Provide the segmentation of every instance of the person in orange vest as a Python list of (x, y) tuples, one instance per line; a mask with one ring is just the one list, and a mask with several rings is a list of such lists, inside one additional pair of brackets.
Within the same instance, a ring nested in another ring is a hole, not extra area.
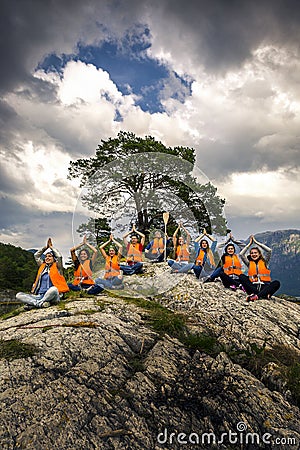
[[(162, 235), (161, 231), (157, 230), (158, 231), (155, 231), (153, 240), (151, 240), (145, 248), (145, 257), (151, 261), (154, 262), (162, 262), (164, 259), (164, 255), (165, 245), (169, 243), (170, 240), (169, 240), (168, 236), (164, 237), (162, 237)], [(167, 250), (166, 256), (168, 256), (168, 247)]]
[[(83, 289), (87, 289), (94, 285), (94, 281), (92, 277), (92, 269), (96, 259), (97, 255), (97, 249), (88, 243), (84, 235), (83, 242), (76, 246), (70, 249), (71, 257), (75, 267), (74, 275), (74, 279), (73, 283), (68, 284), (69, 288), (73, 291), (79, 291)], [(91, 258), (90, 253), (86, 248), (80, 250), (77, 257), (76, 250), (86, 245), (93, 253)]]
[(49, 238), (46, 246), (36, 252), (34, 256), (39, 268), (30, 294), (20, 292), (16, 294), (16, 299), (25, 304), (24, 308), (27, 309), (48, 307), (52, 304), (58, 304), (64, 293), (69, 291), (69, 288), (63, 275), (63, 270), (62, 257), (58, 250), (53, 247), (51, 238)]
[(238, 251), (245, 246), (244, 242), (235, 240), (229, 229), (230, 235), (224, 243), (221, 243), (216, 247), (221, 248), (225, 247), (223, 254), (221, 257), (221, 263), (208, 278), (204, 280), (204, 283), (213, 282), (216, 278), (220, 278), (223, 283), (224, 287), (230, 288), (235, 291), (238, 287), (245, 292), (245, 290), (241, 283), (240, 278), (241, 273), (242, 275), (242, 265)]
[[(190, 243), (190, 234), (180, 221), (179, 226), (178, 226), (173, 235), (173, 244), (175, 252), (176, 260), (170, 259), (168, 260), (168, 264), (171, 268), (173, 273), (187, 273), (194, 265), (193, 263), (189, 263), (190, 255), (189, 245)], [(182, 235), (177, 238), (177, 233), (182, 230), (186, 233), (186, 241)]]
[[(123, 235), (123, 241), (126, 247), (127, 253), (126, 265), (124, 264), (120, 265), (120, 269), (122, 270), (124, 275), (129, 275), (142, 273), (143, 267), (142, 258), (142, 254), (143, 248), (145, 241), (145, 235), (142, 233), (136, 230), (135, 225), (133, 225), (132, 229), (128, 232)], [(127, 239), (130, 234), (130, 243)], [(140, 242), (138, 242), (139, 236), (140, 238)]]
[[(100, 293), (104, 289), (123, 289), (123, 281), (122, 272), (120, 268), (120, 261), (122, 254), (122, 245), (115, 240), (111, 234), (109, 240), (101, 245), (100, 248), (101, 253), (105, 260), (105, 271), (104, 278), (95, 278), (95, 285), (88, 290), (89, 294), (96, 294)], [(108, 253), (104, 250), (107, 245), (109, 245)], [(116, 253), (116, 246), (119, 249)]]
[[(249, 242), (241, 252), (240, 255), (244, 263), (248, 268), (248, 275), (241, 275), (240, 278), (241, 282), (245, 289), (248, 295), (246, 300), (249, 302), (261, 299), (270, 299), (275, 292), (280, 288), (280, 282), (277, 280), (271, 280), (271, 272), (268, 268), (268, 264), (271, 257), (272, 250), (267, 246), (257, 241), (252, 234)], [(246, 254), (250, 247), (250, 252), (246, 257)], [(262, 250), (266, 251), (264, 257)], [(256, 247), (252, 245), (256, 243)]]
[[(197, 238), (195, 239), (194, 243), (197, 256), (195, 262), (193, 266), (193, 270), (197, 278), (199, 279), (203, 269), (205, 266), (204, 276), (207, 276), (207, 271), (210, 271), (211, 274), (214, 268), (215, 270), (215, 262), (213, 253), (216, 249), (217, 241), (211, 236), (206, 232), (206, 229), (204, 229), (202, 234)], [(210, 247), (206, 237), (212, 241), (212, 245), (210, 249)]]

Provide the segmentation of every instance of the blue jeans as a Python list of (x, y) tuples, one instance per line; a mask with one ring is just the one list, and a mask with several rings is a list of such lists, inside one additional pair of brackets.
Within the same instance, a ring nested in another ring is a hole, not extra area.
[(92, 286), (94, 286), (90, 284), (86, 284), (82, 283), (78, 285), (74, 285), (73, 283), (68, 283), (68, 286), (70, 290), (75, 291), (81, 291), (83, 289), (87, 289), (91, 287)]
[(25, 304), (26, 304), (40, 308), (44, 302), (47, 302), (55, 304), (59, 302), (60, 301), (60, 297), (58, 289), (54, 286), (52, 286), (43, 294), (28, 294), (21, 292), (17, 293), (16, 295), (16, 299), (20, 301)]
[(216, 278), (218, 278), (221, 274), (222, 272), (223, 274), (223, 268), (221, 267), (217, 267), (219, 268), (216, 268), (210, 276), (210, 279), (213, 280)]
[(117, 288), (121, 289), (123, 286), (123, 280), (118, 277), (119, 276), (113, 276), (115, 277), (105, 278), (96, 278), (95, 282), (97, 286), (100, 286), (107, 289), (117, 289)]
[(191, 269), (193, 268), (194, 264), (192, 263), (177, 262), (173, 260), (169, 259), (171, 260), (168, 260), (168, 264), (172, 269), (173, 272), (182, 273), (186, 273)]
[(122, 270), (124, 275), (131, 275), (140, 273), (142, 269), (143, 265), (143, 263), (139, 262), (137, 262), (133, 265), (120, 265), (120, 270)]

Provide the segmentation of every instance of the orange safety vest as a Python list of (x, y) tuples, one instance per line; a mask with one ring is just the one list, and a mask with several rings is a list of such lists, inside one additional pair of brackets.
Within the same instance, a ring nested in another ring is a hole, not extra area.
[(162, 238), (154, 238), (152, 247), (151, 252), (151, 253), (156, 254), (159, 252), (159, 253), (163, 253), (164, 249), (164, 239)]
[(108, 256), (106, 257), (105, 272), (104, 278), (106, 279), (109, 278), (118, 276), (121, 274), (120, 271), (119, 259), (117, 255), (112, 256), (114, 257)]
[(270, 282), (271, 280), (270, 274), (271, 272), (266, 266), (264, 261), (260, 259), (259, 259), (257, 263), (254, 261), (250, 261), (249, 263), (248, 276), (251, 282), (255, 282), (259, 281), (266, 282)]
[(189, 261), (189, 259), (190, 253), (188, 249), (188, 245), (186, 244), (182, 244), (184, 245), (178, 245), (176, 251), (176, 261), (180, 262), (181, 261)]
[(137, 262), (141, 262), (142, 260), (142, 253), (139, 249), (140, 247), (140, 243), (134, 244), (134, 245), (131, 243), (130, 242), (127, 254), (127, 261)]
[(196, 259), (196, 265), (203, 265), (203, 261), (206, 253), (211, 266), (215, 266), (215, 262), (212, 254), (210, 253), (212, 252), (206, 252), (202, 249), (201, 248)]
[(86, 284), (93, 285), (95, 284), (92, 278), (92, 271), (90, 265), (90, 260), (85, 260), (85, 261), (79, 264), (78, 268), (74, 271), (74, 275), (75, 279), (73, 283), (75, 285), (82, 283)]
[(242, 266), (240, 261), (237, 255), (235, 254), (231, 255), (233, 256), (226, 255), (225, 258), (225, 262), (223, 265), (223, 269), (226, 275), (240, 275), (242, 272)]
[[(59, 293), (69, 292), (69, 288), (63, 275), (61, 275), (58, 269), (57, 264), (55, 261), (50, 267), (49, 275), (52, 283), (52, 284), (58, 289)], [(37, 293), (38, 288), (40, 284), (40, 280), (42, 273), (47, 265), (44, 263), (42, 263), (38, 270), (36, 278), (32, 288), (32, 293)]]

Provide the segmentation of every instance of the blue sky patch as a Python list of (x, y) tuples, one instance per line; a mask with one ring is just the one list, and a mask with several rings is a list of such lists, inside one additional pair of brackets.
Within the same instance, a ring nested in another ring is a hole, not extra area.
[[(139, 34), (127, 34), (122, 41), (107, 41), (98, 46), (85, 46), (78, 44), (78, 50), (76, 55), (62, 55), (50, 54), (39, 64), (38, 69), (42, 69), (48, 72), (54, 71), (61, 73), (68, 61), (73, 60), (80, 60), (87, 64), (91, 64), (108, 72), (112, 80), (123, 94), (132, 93), (140, 97), (135, 103), (144, 111), (152, 113), (165, 111), (160, 99), (167, 99), (163, 89), (168, 85), (168, 96), (183, 102), (186, 96), (190, 94), (190, 89), (191, 83), (173, 73), (171, 75), (168, 67), (162, 64), (157, 60), (149, 58), (146, 54), (147, 48), (151, 45), (150, 41), (149, 30), (145, 29)], [(169, 82), (170, 78), (174, 79), (176, 76), (178, 89), (174, 90), (170, 89)]]

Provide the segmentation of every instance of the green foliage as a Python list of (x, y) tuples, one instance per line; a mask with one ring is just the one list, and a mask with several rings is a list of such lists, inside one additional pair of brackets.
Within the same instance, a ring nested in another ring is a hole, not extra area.
[(198, 350), (214, 356), (223, 350), (217, 344), (216, 338), (209, 334), (205, 333), (191, 333), (188, 329), (185, 316), (181, 314), (175, 313), (164, 307), (155, 301), (142, 299), (143, 298), (129, 298), (124, 300), (148, 311), (147, 319), (151, 327), (162, 337), (166, 334), (177, 339), (181, 342), (188, 348), (193, 351)]
[(192, 350), (196, 350), (204, 352), (210, 355), (215, 356), (222, 350), (217, 344), (217, 340), (214, 336), (204, 333), (189, 333), (184, 336), (182, 340), (185, 345)]
[[(150, 228), (155, 226), (155, 218), (164, 211), (169, 211), (178, 220), (190, 222), (200, 230), (206, 228), (209, 233), (213, 232), (224, 233), (226, 227), (223, 215), (224, 200), (217, 195), (216, 188), (209, 183), (201, 184), (192, 175), (195, 159), (195, 149), (184, 147), (167, 147), (150, 136), (140, 138), (129, 132), (120, 132), (115, 139), (110, 138), (106, 141), (102, 140), (93, 158), (81, 159), (70, 163), (69, 172), (69, 178), (80, 178), (88, 193), (82, 197), (82, 203), (87, 207), (101, 218), (109, 219), (116, 218), (116, 213), (121, 218), (118, 223), (124, 232), (125, 223), (135, 223), (139, 230), (147, 234)], [(83, 231), (89, 229), (92, 219), (87, 224), (81, 225)], [(147, 153), (153, 153), (153, 158), (143, 157)]]
[(97, 219), (90, 218), (88, 222), (80, 225), (77, 230), (80, 236), (86, 236), (87, 240), (90, 244), (95, 244), (99, 245), (104, 242), (108, 240), (111, 232), (109, 224), (105, 218), (95, 218)]
[(31, 344), (24, 343), (16, 339), (12, 339), (10, 340), (0, 340), (0, 359), (12, 360), (17, 359), (31, 357), (35, 355), (38, 351), (38, 349), (35, 345)]
[(21, 307), (18, 306), (20, 305), (13, 304), (10, 308), (8, 307), (4, 309), (1, 309), (1, 311), (0, 318), (4, 320), (14, 317), (18, 315), (24, 311), (23, 306)]
[(30, 291), (31, 288), (34, 281), (37, 270), (37, 266), (33, 254), (19, 247), (16, 247), (10, 244), (6, 244), (0, 243), (0, 283), (1, 289), (12, 289), (16, 291)]

